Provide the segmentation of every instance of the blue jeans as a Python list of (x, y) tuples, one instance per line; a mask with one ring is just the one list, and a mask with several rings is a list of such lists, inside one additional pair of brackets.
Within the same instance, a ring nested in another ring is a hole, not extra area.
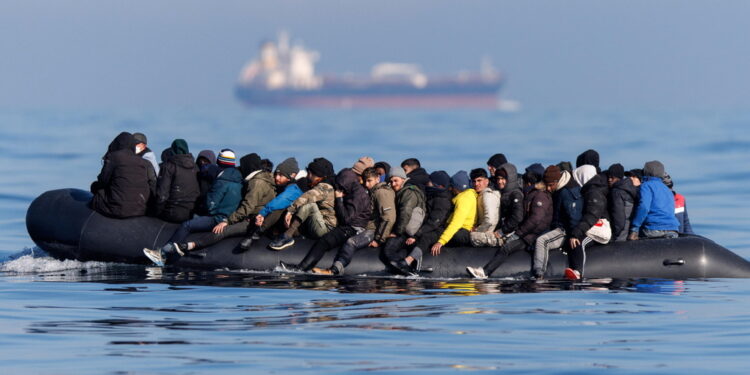
[(198, 216), (190, 220), (183, 222), (171, 237), (168, 243), (176, 242), (179, 243), (183, 243), (189, 234), (195, 232), (204, 232), (209, 231), (217, 224), (213, 216)]

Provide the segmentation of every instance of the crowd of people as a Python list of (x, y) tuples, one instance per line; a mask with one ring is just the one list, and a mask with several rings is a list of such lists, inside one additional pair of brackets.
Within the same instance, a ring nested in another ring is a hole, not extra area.
[[(675, 238), (681, 233), (692, 234), (684, 197), (672, 190), (674, 184), (660, 161), (649, 161), (640, 169), (627, 170), (619, 163), (601, 171), (598, 152), (589, 149), (578, 156), (574, 167), (569, 161), (545, 167), (536, 162), (521, 172), (500, 153), (490, 156), (486, 167), (452, 174), (439, 170), (428, 173), (416, 158), (405, 159), (398, 167), (366, 156), (336, 173), (333, 164), (323, 157), (315, 158), (302, 170), (293, 156), (276, 165), (254, 153), (237, 158), (232, 149), (222, 149), (218, 154), (204, 149), (194, 159), (185, 140), (176, 138), (162, 153), (158, 164), (144, 134), (123, 132), (110, 143), (99, 177), (91, 186), (91, 207), (101, 214), (118, 219), (147, 215), (180, 225), (166, 245), (158, 249), (144, 249), (144, 254), (160, 267), (175, 261), (186, 254), (209, 246), (229, 237), (243, 237), (237, 251), (246, 251), (262, 236), (272, 237), (268, 248), (279, 251), (294, 245), (299, 235), (316, 240), (301, 263), (283, 267), (322, 274), (342, 275), (358, 249), (376, 248), (384, 264), (395, 274), (412, 275), (420, 272), (423, 256), (440, 256), (443, 247), (496, 247), (494, 256), (484, 267), (467, 267), (467, 273), (476, 278), (488, 278), (514, 252), (527, 251), (533, 254), (533, 277), (544, 278), (550, 250), (561, 249), (567, 253), (569, 266), (564, 277), (574, 280), (584, 277), (587, 245), (648, 238)], [(325, 268), (318, 265), (326, 252), (338, 248), (333, 264)]]

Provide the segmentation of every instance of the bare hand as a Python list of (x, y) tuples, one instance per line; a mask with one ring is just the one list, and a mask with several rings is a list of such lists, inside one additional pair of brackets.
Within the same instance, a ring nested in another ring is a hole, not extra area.
[(406, 239), (405, 244), (408, 246), (414, 244), (416, 241), (416, 239), (412, 237), (410, 237)]
[(571, 249), (573, 249), (577, 247), (581, 244), (581, 241), (576, 238), (572, 238), (571, 237), (570, 242)]
[(255, 223), (257, 227), (261, 227), (263, 225), (264, 221), (264, 217), (262, 215), (258, 215), (257, 214)]
[(287, 229), (288, 228), (289, 228), (291, 224), (291, 222), (293, 215), (290, 213), (286, 213), (284, 222)]
[(344, 196), (344, 192), (340, 190), (336, 190), (334, 194), (335, 194), (335, 198), (343, 198)]
[(221, 234), (224, 230), (228, 224), (227, 222), (220, 222), (222, 223), (218, 223), (212, 230), (213, 233), (216, 234)]
[(379, 243), (376, 241), (372, 241), (369, 245), (369, 247), (377, 248), (379, 247)]
[(629, 241), (638, 240), (639, 238), (639, 236), (637, 232), (632, 232), (628, 235), (627, 240)]
[(396, 235), (392, 233), (390, 234), (389, 234), (388, 238), (395, 238), (396, 236)]
[(444, 246), (439, 242), (438, 242), (434, 244), (431, 249), (431, 253), (433, 256), (437, 256), (440, 254), (442, 246)]

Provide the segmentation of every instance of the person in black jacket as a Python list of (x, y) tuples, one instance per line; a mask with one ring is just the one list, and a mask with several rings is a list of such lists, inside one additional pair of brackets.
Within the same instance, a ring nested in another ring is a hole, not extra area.
[(401, 163), (401, 166), (404, 170), (406, 174), (407, 178), (406, 185), (413, 185), (418, 187), (424, 192), (427, 185), (429, 181), (429, 176), (424, 168), (421, 167), (421, 164), (418, 159), (414, 158), (410, 158), (405, 160)]
[(610, 189), (608, 200), (612, 233), (611, 242), (620, 241), (626, 241), (629, 233), (630, 223), (633, 214), (633, 210), (637, 203), (639, 188), (633, 185), (632, 180), (624, 177), (624, 168), (619, 164), (613, 164), (606, 172)]
[(468, 273), (474, 277), (482, 279), (490, 276), (511, 254), (528, 249), (530, 245), (534, 244), (538, 236), (549, 230), (553, 215), (552, 208), (553, 204), (551, 195), (547, 190), (542, 174), (536, 173), (533, 168), (527, 170), (523, 177), (525, 184), (533, 186), (533, 190), (528, 193), (524, 199), (525, 218), (513, 233), (507, 234), (502, 238), (502, 245), (497, 251), (492, 259), (483, 267), (467, 267)]
[(172, 156), (167, 159), (160, 170), (156, 192), (156, 213), (159, 218), (169, 222), (180, 223), (191, 219), (194, 212), (195, 203), (200, 193), (197, 177), (198, 170), (193, 159), (193, 155), (189, 153), (188, 143), (182, 139), (175, 139), (171, 145)]
[(151, 166), (149, 162), (135, 155), (135, 140), (129, 132), (121, 132), (112, 142), (109, 146), (108, 151), (103, 158), (103, 165), (101, 171), (96, 180), (91, 186), (91, 191), (94, 195), (90, 204), (93, 209), (103, 215), (115, 218), (125, 218), (145, 215), (151, 190), (149, 183), (149, 173)]
[(584, 276), (585, 258), (586, 258), (585, 247), (594, 240), (586, 234), (593, 226), (598, 224), (600, 219), (608, 219), (608, 207), (607, 203), (608, 187), (606, 180), (603, 174), (596, 174), (596, 170), (593, 165), (587, 164), (573, 170), (574, 179), (582, 186), (581, 191), (584, 201), (583, 214), (577, 226), (573, 228), (569, 242), (571, 250), (568, 255), (569, 267), (565, 271), (565, 277), (569, 279), (576, 280), (580, 279)]
[(303, 260), (295, 267), (289, 267), (282, 262), (281, 267), (311, 271), (328, 250), (338, 247), (344, 244), (348, 238), (358, 234), (365, 229), (371, 216), (372, 204), (369, 195), (364, 186), (360, 184), (358, 175), (349, 167), (340, 171), (336, 178), (335, 207), (338, 218), (338, 226), (334, 228), (316, 241)]
[(495, 181), (497, 186), (501, 193), (500, 218), (500, 223), (498, 227), (498, 234), (501, 236), (514, 232), (518, 226), (523, 221), (524, 215), (524, 207), (523, 205), (524, 195), (519, 183), (517, 182), (518, 176), (516, 168), (512, 163), (505, 163), (496, 169), (495, 174)]
[(196, 215), (201, 216), (208, 216), (208, 209), (206, 197), (220, 171), (215, 153), (211, 150), (201, 150), (196, 159), (196, 164), (198, 168), (197, 176), (200, 190), (200, 194), (196, 201), (195, 210)]

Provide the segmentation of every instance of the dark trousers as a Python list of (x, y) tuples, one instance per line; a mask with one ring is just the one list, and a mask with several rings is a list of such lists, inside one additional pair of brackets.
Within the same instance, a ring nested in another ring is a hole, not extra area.
[(204, 248), (215, 244), (226, 238), (245, 236), (249, 234), (251, 230), (255, 230), (256, 227), (254, 222), (245, 220), (238, 223), (226, 226), (222, 233), (216, 234), (210, 231), (202, 233), (194, 241), (196, 250)]
[(486, 275), (488, 277), (512, 254), (516, 252), (526, 250), (528, 246), (522, 239), (517, 239), (504, 244), (496, 252), (493, 258), (483, 267)]
[(438, 231), (432, 231), (421, 234), (413, 245), (407, 246), (405, 243), (407, 236), (400, 236), (388, 239), (385, 244), (382, 255), (383, 261), (388, 265), (390, 261), (397, 261), (405, 258), (408, 254), (408, 250), (415, 248), (421, 249), (423, 253), (429, 254), (431, 248), (438, 240), (440, 235), (442, 234), (442, 230)]
[(317, 264), (327, 251), (340, 246), (344, 244), (348, 238), (357, 234), (357, 230), (355, 228), (348, 226), (340, 226), (334, 228), (318, 240), (316, 241), (303, 260), (299, 263), (298, 268), (304, 271), (308, 271), (317, 265)]
[(179, 243), (184, 242), (187, 237), (190, 233), (209, 231), (217, 224), (213, 216), (199, 216), (184, 222), (181, 225), (170, 238), (169, 243), (175, 242)]
[(456, 247), (471, 246), (470, 230), (469, 231), (461, 227), (454, 235), (451, 240), (445, 245), (451, 247)]
[(577, 247), (572, 249), (568, 254), (568, 259), (569, 267), (580, 272), (581, 277), (583, 277), (585, 265), (586, 257), (586, 248), (592, 245), (592, 243), (596, 243), (590, 238), (586, 236)]

